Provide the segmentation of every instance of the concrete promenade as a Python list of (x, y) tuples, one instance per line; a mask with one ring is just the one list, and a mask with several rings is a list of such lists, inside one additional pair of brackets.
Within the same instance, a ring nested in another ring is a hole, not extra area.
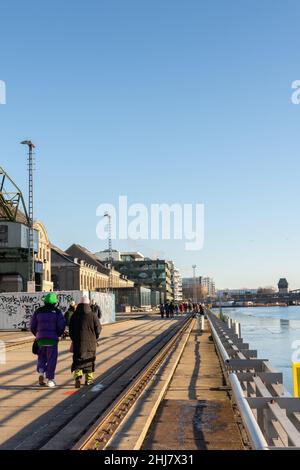
[[(75, 416), (79, 415), (96, 397), (105, 398), (101, 391), (111, 376), (141, 355), (159, 337), (163, 338), (182, 318), (168, 319), (160, 319), (159, 314), (103, 326), (101, 342), (97, 355), (96, 382), (94, 386), (75, 390), (73, 378), (70, 371), (72, 359), (69, 340), (61, 341), (59, 345), (59, 358), (56, 377), (57, 387), (53, 389), (37, 386), (36, 360), (31, 351), (31, 341), (8, 349), (6, 364), (0, 366), (0, 400), (1, 404), (0, 427), (0, 449), (33, 449), (42, 448), (50, 440), (61, 448), (68, 448), (68, 442), (56, 444), (55, 435)], [(200, 335), (195, 326), (175, 374), (145, 443), (146, 449), (230, 449), (243, 447), (234, 418), (227, 392), (222, 390), (223, 378), (218, 358), (208, 331)], [(26, 333), (10, 333), (2, 332), (0, 339), (14, 339), (21, 335), (32, 338)], [(69, 432), (75, 436), (77, 429)]]

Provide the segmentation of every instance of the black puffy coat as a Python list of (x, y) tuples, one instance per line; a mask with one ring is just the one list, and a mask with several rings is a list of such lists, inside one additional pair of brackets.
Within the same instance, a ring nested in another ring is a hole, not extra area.
[(95, 303), (90, 305), (91, 309), (94, 313), (96, 313), (97, 316), (100, 321), (102, 314), (100, 307)]
[(80, 369), (84, 372), (93, 372), (95, 368), (95, 364), (97, 343), (97, 339), (99, 338), (101, 331), (101, 325), (97, 316), (91, 309), (88, 304), (79, 304), (75, 312), (72, 316), (70, 321), (69, 330), (70, 337), (73, 343), (73, 356), (72, 371)]

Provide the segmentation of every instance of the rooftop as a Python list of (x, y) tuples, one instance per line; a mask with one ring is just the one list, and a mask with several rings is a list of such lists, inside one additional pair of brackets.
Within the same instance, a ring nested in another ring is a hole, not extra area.
[(95, 255), (86, 248), (78, 244), (72, 244), (66, 251), (67, 255), (72, 256), (75, 258), (77, 258), (85, 260), (89, 264), (93, 265), (97, 267), (98, 271), (108, 275), (109, 273), (109, 269), (104, 266)]

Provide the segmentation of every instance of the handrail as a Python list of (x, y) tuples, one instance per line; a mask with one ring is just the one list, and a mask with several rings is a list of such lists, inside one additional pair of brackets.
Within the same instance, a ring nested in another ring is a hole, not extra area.
[(234, 397), (237, 405), (240, 411), (243, 422), (248, 434), (249, 438), (254, 449), (259, 450), (269, 450), (268, 444), (258, 424), (246, 399), (243, 394), (243, 391), (237, 376), (234, 372), (229, 374), (229, 379)]
[(207, 315), (207, 319), (210, 325), (210, 328), (214, 339), (218, 349), (221, 355), (224, 362), (227, 363), (229, 362), (230, 358), (221, 341), (216, 331), (210, 318)]
[(220, 319), (206, 308), (206, 315), (215, 345), (221, 360), (224, 364), (224, 372), (231, 387), (234, 399), (238, 407), (251, 444), (254, 449), (276, 449), (280, 448), (291, 449), (300, 448), (300, 420), (293, 419), (296, 411), (300, 416), (300, 399), (292, 398), (283, 385), (282, 373), (277, 372), (271, 365), (268, 359), (257, 359), (257, 351), (249, 350), (249, 344), (245, 343), (238, 333), (236, 335), (236, 325), (227, 324), (224, 319)]

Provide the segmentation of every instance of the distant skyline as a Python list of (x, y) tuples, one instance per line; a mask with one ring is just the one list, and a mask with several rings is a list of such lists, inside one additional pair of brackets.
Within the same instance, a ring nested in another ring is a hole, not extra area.
[(38, 0), (2, 0), (1, 5), (1, 55), (0, 82), (5, 84), (6, 104), (0, 99), (0, 164), (26, 193), (26, 152), (20, 141), (30, 138), (36, 145), (35, 216), (45, 224), (52, 243), (64, 249), (75, 242), (95, 251), (105, 249), (107, 244), (96, 236), (96, 209), (102, 202), (116, 205), (119, 195), (127, 195), (130, 204), (139, 203), (149, 206), (154, 203), (205, 204), (204, 248), (197, 252), (184, 251), (184, 240), (115, 240), (112, 246), (123, 251), (140, 251), (151, 257), (163, 256), (174, 261), (184, 277), (193, 276), (192, 265), (197, 264), (197, 274), (215, 278), (217, 289), (277, 285), (279, 278), (286, 277), (291, 289), (300, 288), (299, 255), (300, 222), (299, 213), (300, 131), (300, 106), (292, 102), (293, 82), (300, 79), (299, 43), (300, 37), (299, 21), (300, 3), (295, 0), (272, 0), (245, 2), (238, 0), (192, 0), (185, 2), (174, 0), (143, 2), (136, 0), (91, 0), (87, 3), (68, 0), (41, 4)]

